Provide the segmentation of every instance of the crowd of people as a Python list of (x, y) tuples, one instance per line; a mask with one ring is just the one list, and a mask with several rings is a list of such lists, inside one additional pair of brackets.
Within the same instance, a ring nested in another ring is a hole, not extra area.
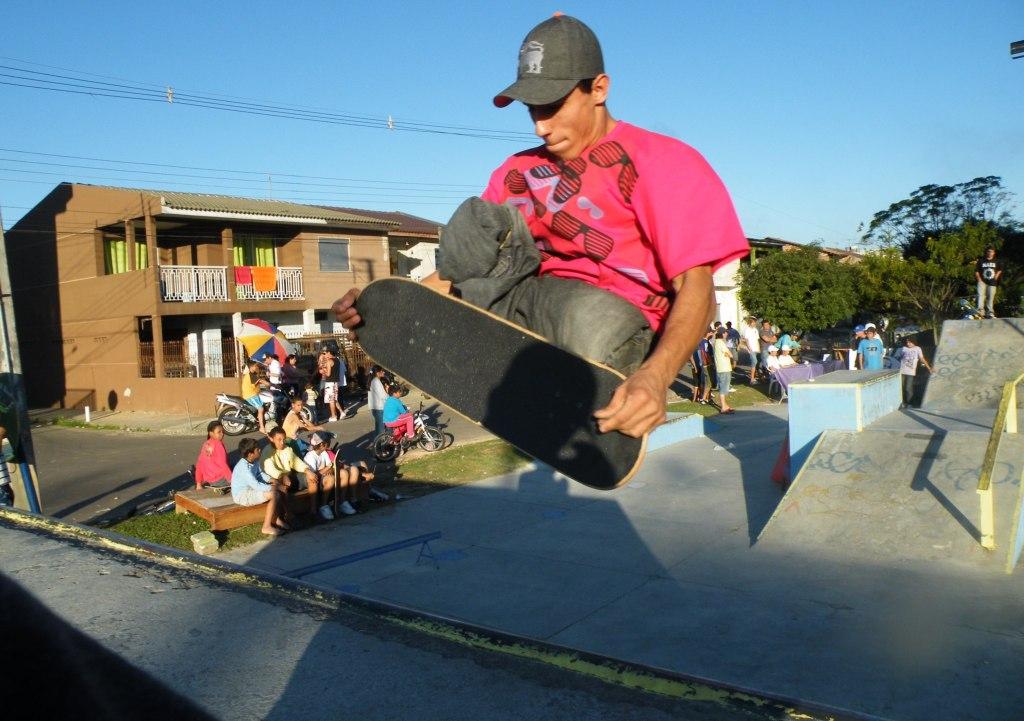
[[(197, 488), (229, 489), (234, 503), (245, 506), (268, 504), (261, 531), (268, 536), (277, 536), (289, 530), (287, 493), (308, 491), (311, 514), (324, 520), (334, 520), (334, 507), (343, 515), (359, 514), (366, 502), (387, 500), (389, 496), (371, 486), (375, 475), (364, 461), (347, 462), (340, 458), (338, 445), (330, 447), (333, 436), (319, 421), (326, 423), (354, 417), (354, 404), (346, 409), (343, 394), (350, 376), (344, 355), (327, 346), (320, 351), (311, 375), (301, 370), (296, 354), (286, 356), (284, 363), (272, 352), (248, 361), (242, 380), (242, 396), (259, 411), (259, 429), (266, 439), (243, 438), (238, 445), (238, 461), (231, 467), (224, 441), (225, 430), (220, 422), (212, 420), (192, 471)], [(412, 415), (400, 399), (406, 390), (384, 368), (374, 365), (369, 370), (367, 402), (373, 423), (373, 438), (388, 430), (397, 434), (414, 434)], [(289, 398), (289, 409), (279, 425), (265, 411), (273, 396)]]
[[(713, 405), (712, 392), (717, 390), (719, 411), (725, 415), (734, 412), (726, 397), (733, 391), (732, 380), (739, 364), (745, 360), (749, 368), (743, 375), (751, 385), (760, 382), (769, 382), (778, 371), (801, 362), (801, 333), (796, 330), (785, 331), (767, 319), (759, 320), (751, 316), (745, 319), (742, 331), (736, 330), (730, 320), (723, 324), (717, 321), (709, 326), (689, 361), (692, 380), (691, 402)], [(913, 396), (917, 367), (922, 364), (930, 373), (931, 368), (922, 351), (910, 335), (889, 352), (881, 338), (875, 323), (854, 326), (850, 341), (845, 349), (831, 349), (837, 360), (843, 361), (846, 355), (849, 369), (872, 371), (899, 366), (903, 384), (903, 407), (909, 405)]]

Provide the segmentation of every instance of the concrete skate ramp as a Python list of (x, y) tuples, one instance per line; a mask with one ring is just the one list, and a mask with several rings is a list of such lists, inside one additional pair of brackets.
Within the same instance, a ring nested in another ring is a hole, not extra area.
[[(944, 322), (939, 346), (934, 357), (934, 370), (929, 379), (922, 407), (926, 409), (973, 408), (994, 408), (998, 405), (1004, 384), (1024, 371), (1024, 318), (977, 320), (953, 320)], [(1018, 405), (1024, 405), (1024, 394), (1018, 394)]]
[(826, 430), (757, 541), (766, 545), (803, 546), (824, 549), (865, 562), (936, 561), (966, 562), (1004, 572), (1024, 454), (1024, 437), (1005, 436), (993, 474), (997, 550), (988, 552), (979, 545), (979, 503), (976, 489), (985, 448), (986, 434), (966, 432), (895, 432), (891, 430), (866, 430), (859, 433)]

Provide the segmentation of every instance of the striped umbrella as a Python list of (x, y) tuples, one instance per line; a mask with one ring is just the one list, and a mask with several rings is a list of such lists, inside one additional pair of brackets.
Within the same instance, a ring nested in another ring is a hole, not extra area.
[(242, 321), (242, 329), (237, 338), (250, 358), (261, 360), (265, 354), (273, 354), (283, 361), (287, 356), (296, 352), (294, 347), (276, 326), (261, 319), (254, 318)]

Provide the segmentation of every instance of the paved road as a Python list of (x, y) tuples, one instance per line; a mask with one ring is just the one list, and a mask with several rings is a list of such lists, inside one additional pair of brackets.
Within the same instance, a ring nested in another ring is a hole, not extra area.
[[(153, 432), (110, 431), (44, 426), (32, 430), (44, 512), (48, 515), (88, 524), (99, 524), (129, 515), (137, 506), (164, 497), (189, 485), (185, 470), (194, 462), (205, 433), (197, 432), (193, 435), (165, 435)], [(360, 406), (353, 418), (329, 424), (328, 429), (338, 435), (345, 457), (349, 459), (368, 457), (364, 447), (372, 435), (370, 418), (366, 406)], [(423, 409), (459, 443), (488, 438), (486, 432), (433, 401), (424, 401)], [(237, 460), (234, 452), (240, 437), (226, 439), (230, 461)], [(410, 408), (417, 408), (419, 396), (410, 396), (406, 401)]]

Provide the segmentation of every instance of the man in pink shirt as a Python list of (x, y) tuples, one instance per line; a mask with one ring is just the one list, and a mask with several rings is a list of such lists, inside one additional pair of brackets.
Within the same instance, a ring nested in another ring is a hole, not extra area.
[[(590, 28), (574, 18), (559, 14), (532, 29), (521, 46), (517, 81), (493, 99), (499, 108), (518, 100), (525, 104), (543, 145), (511, 156), (493, 173), (482, 197), (466, 200), (442, 233), (439, 269), (427, 282), (532, 330), (563, 348), (622, 370), (628, 377), (606, 407), (595, 413), (601, 432), (616, 430), (637, 437), (664, 421), (666, 392), (706, 329), (715, 309), (713, 271), (750, 251), (725, 187), (699, 152), (677, 140), (646, 131), (612, 117), (606, 105), (610, 87), (599, 43)], [(360, 323), (354, 288), (334, 305), (338, 319), (348, 329)]]

